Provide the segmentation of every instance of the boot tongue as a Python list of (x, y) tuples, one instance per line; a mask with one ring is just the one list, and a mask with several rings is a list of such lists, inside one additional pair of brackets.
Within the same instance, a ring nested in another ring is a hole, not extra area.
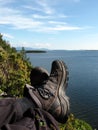
[(24, 95), (23, 93), (24, 97), (31, 98), (31, 101), (32, 99), (34, 103), (37, 107), (42, 108), (42, 105), (40, 101), (37, 97), (33, 92), (34, 91), (37, 89), (35, 88), (34, 87), (27, 84), (26, 84), (24, 88)]

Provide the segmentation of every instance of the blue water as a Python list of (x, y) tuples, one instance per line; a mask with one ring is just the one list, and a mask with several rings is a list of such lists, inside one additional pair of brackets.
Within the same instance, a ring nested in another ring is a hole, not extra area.
[(98, 128), (98, 51), (65, 51), (61, 50), (63, 51), (49, 51), (46, 53), (31, 53), (26, 55), (30, 58), (30, 60), (33, 66), (41, 66), (48, 70), (50, 73), (51, 67), (51, 65), (52, 61), (57, 59), (62, 60), (67, 64), (69, 71), (69, 82), (67, 90), (67, 94), (70, 98), (71, 110), (72, 113), (74, 113), (76, 118), (82, 119), (89, 123), (94, 127), (92, 128)]

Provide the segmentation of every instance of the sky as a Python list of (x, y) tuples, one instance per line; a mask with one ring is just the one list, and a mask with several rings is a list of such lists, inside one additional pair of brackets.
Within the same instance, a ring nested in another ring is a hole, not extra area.
[(12, 47), (21, 47), (42, 48), (52, 49), (75, 50), (86, 50), (98, 50), (98, 0), (0, 0), (0, 32), (3, 36), (3, 38), (9, 42)]

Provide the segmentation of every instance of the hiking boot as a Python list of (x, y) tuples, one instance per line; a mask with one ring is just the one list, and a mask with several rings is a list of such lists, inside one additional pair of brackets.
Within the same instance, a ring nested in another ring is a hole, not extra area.
[(35, 104), (35, 107), (38, 107), (50, 112), (55, 118), (58, 121), (62, 123), (65, 123), (68, 117), (69, 109), (69, 100), (65, 93), (66, 87), (67, 87), (68, 77), (68, 73), (67, 68), (64, 62), (63, 61), (55, 60), (52, 64), (50, 76), (49, 76), (48, 80), (45, 80), (42, 85), (36, 88), (33, 86), (31, 86), (27, 84), (24, 89), (24, 96), (25, 96), (32, 99)]
[(41, 67), (35, 67), (31, 70), (30, 77), (31, 86), (37, 87), (42, 85), (44, 81), (48, 79), (49, 78), (49, 74), (47, 70)]

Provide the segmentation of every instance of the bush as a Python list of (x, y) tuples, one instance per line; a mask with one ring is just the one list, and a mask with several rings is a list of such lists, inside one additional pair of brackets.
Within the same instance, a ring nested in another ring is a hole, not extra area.
[(86, 122), (82, 120), (80, 120), (76, 118), (75, 118), (73, 114), (70, 114), (70, 115), (67, 122), (65, 123), (67, 124), (60, 124), (60, 130), (92, 130), (92, 127)]
[(16, 48), (11, 48), (9, 44), (4, 40), (3, 41), (1, 34), (0, 36), (0, 87), (1, 91), (2, 91), (8, 95), (11, 96), (22, 96), (23, 94), (23, 90), (24, 86), (26, 83), (30, 83), (30, 81), (29, 77), (32, 66), (30, 62), (29, 63), (29, 59), (26, 56), (24, 48), (21, 52), (18, 52), (14, 49)]

